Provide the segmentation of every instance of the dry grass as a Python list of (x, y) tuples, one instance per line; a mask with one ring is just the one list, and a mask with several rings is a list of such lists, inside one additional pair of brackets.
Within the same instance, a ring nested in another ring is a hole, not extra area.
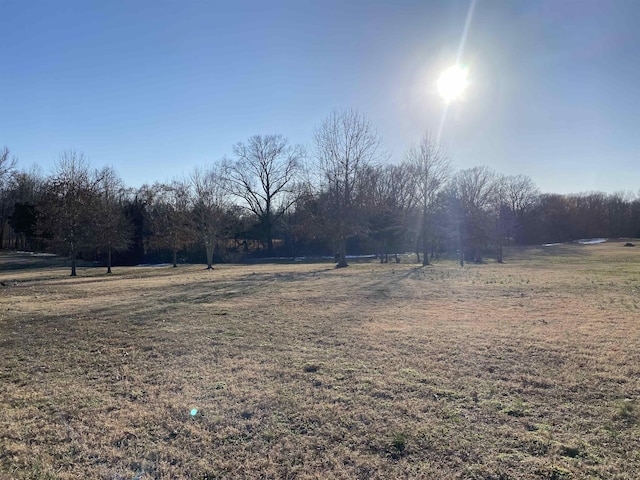
[[(221, 266), (211, 273), (198, 266), (172, 268), (117, 268), (111, 277), (96, 269), (81, 270), (78, 278), (70, 278), (65, 268), (4, 269), (0, 291), (0, 477), (37, 479), (310, 478), (635, 479), (640, 469), (640, 250), (610, 243), (601, 245), (542, 248), (511, 252), (508, 264), (469, 265), (462, 269), (447, 261), (423, 269), (411, 264), (360, 263), (339, 271), (327, 264), (295, 265)], [(15, 257), (3, 255), (0, 263), (15, 265)]]

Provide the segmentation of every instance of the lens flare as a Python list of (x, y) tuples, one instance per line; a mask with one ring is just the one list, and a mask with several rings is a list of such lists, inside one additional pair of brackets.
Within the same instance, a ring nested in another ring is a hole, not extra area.
[(449, 103), (460, 98), (468, 85), (467, 77), (468, 69), (459, 65), (455, 65), (442, 72), (437, 82), (438, 91), (440, 95), (446, 103)]

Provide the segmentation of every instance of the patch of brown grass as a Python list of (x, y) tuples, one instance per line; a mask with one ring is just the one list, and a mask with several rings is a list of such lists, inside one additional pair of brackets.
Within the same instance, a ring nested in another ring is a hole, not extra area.
[(640, 407), (640, 304), (640, 253), (612, 244), (512, 251), (507, 264), (458, 266), (444, 261), (430, 267), (361, 263), (337, 271), (325, 264), (222, 266), (210, 273), (199, 266), (172, 268), (117, 268), (111, 277), (98, 270), (82, 270), (79, 277), (69, 279), (67, 270), (38, 268), (4, 271), (0, 279), (11, 286), (0, 289), (0, 473), (15, 478), (139, 478), (461, 478), (478, 479), (519, 478), (635, 478), (640, 468), (640, 439), (637, 414)]

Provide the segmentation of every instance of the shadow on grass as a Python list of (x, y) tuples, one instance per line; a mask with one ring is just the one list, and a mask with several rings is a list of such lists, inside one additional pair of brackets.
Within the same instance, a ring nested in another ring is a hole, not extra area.
[[(4, 251), (0, 251), (0, 271), (36, 269), (49, 268), (71, 268), (71, 261), (69, 257), (51, 256), (42, 256), (35, 254), (18, 252)], [(93, 267), (97, 265), (93, 262), (90, 262), (81, 260), (77, 260), (77, 268)]]
[(271, 282), (275, 281), (284, 282), (292, 282), (301, 281), (331, 272), (335, 271), (335, 267), (331, 266), (331, 267), (309, 271), (297, 272), (275, 273), (252, 273), (243, 275), (238, 277), (241, 282), (249, 282), (253, 283), (258, 282)]

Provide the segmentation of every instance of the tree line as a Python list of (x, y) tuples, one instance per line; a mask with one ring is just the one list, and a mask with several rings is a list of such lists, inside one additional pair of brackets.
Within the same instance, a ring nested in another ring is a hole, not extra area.
[(347, 266), (347, 254), (374, 253), (384, 262), (397, 253), (414, 252), (416, 261), (425, 265), (439, 255), (455, 256), (461, 262), (480, 262), (489, 255), (502, 263), (504, 246), (550, 243), (597, 237), (640, 237), (640, 197), (631, 194), (594, 192), (569, 195), (541, 193), (529, 177), (522, 175), (501, 175), (485, 165), (456, 171), (446, 154), (428, 133), (408, 149), (400, 163), (389, 162), (378, 133), (364, 116), (354, 110), (334, 111), (316, 128), (311, 149), (292, 144), (283, 135), (256, 135), (233, 146), (232, 155), (215, 163), (194, 168), (185, 178), (133, 188), (126, 186), (113, 167), (94, 168), (83, 154), (72, 149), (61, 154), (51, 174), (45, 175), (37, 169), (19, 170), (7, 146), (0, 151), (0, 248), (46, 251), (70, 256), (72, 276), (76, 274), (76, 258), (101, 261), (111, 273), (112, 263), (133, 264), (169, 261), (175, 266), (181, 261), (204, 262), (210, 270), (216, 262), (279, 256), (334, 255), (339, 267)]

